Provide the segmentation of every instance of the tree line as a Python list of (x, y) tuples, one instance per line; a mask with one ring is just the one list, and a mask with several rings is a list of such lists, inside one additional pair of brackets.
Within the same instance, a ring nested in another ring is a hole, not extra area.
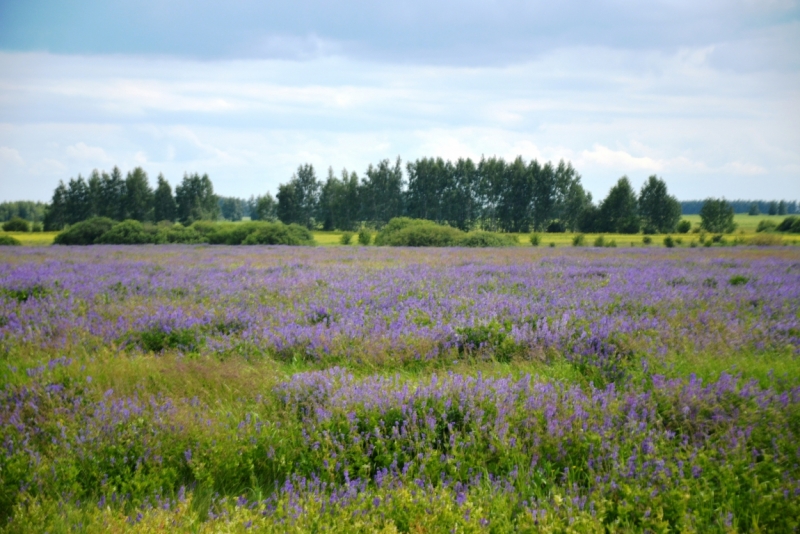
[[(775, 200), (770, 201), (762, 200), (729, 200), (728, 202), (736, 214), (763, 215), (786, 215), (800, 212), (797, 201)], [(699, 214), (706, 200), (690, 200), (681, 202), (682, 213), (686, 215), (693, 214)]]
[[(174, 191), (163, 175), (158, 175), (156, 187), (152, 189), (144, 170), (138, 167), (124, 175), (116, 166), (109, 172), (93, 171), (87, 180), (80, 176), (58, 184), (44, 215), (45, 229), (54, 231), (95, 216), (107, 217), (113, 220), (177, 221), (187, 225), (198, 220), (214, 220), (220, 217), (230, 220), (250, 219), (294, 223), (313, 229), (352, 231), (364, 226), (379, 229), (395, 216), (423, 219), (465, 230), (476, 229), (510, 232), (549, 232), (666, 233), (674, 231), (687, 206), (670, 194), (663, 179), (652, 175), (637, 192), (627, 177), (620, 178), (604, 199), (596, 203), (582, 184), (580, 175), (569, 162), (543, 163), (518, 157), (512, 161), (496, 158), (445, 160), (441, 158), (423, 158), (403, 164), (399, 157), (393, 162), (387, 159), (369, 165), (362, 177), (344, 168), (338, 175), (330, 167), (324, 179), (319, 178), (313, 164), (302, 164), (287, 182), (279, 185), (275, 197), (268, 193), (246, 199), (217, 196), (208, 175), (186, 174)], [(796, 210), (796, 202), (774, 202), (776, 212)]]

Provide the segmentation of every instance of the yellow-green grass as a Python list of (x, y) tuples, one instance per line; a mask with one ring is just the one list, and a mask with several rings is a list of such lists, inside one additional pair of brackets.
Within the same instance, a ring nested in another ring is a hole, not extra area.
[[(776, 225), (783, 221), (788, 216), (784, 215), (763, 215), (751, 216), (747, 214), (736, 214), (734, 217), (734, 221), (737, 226), (737, 234), (740, 230), (744, 230), (746, 234), (752, 234), (756, 232), (756, 229), (760, 221), (765, 220), (769, 220), (775, 223)], [(699, 215), (685, 215), (681, 218), (691, 221), (693, 228), (699, 227), (701, 220)]]
[(26, 246), (44, 246), (51, 245), (58, 232), (4, 232), (1, 234), (12, 236)]

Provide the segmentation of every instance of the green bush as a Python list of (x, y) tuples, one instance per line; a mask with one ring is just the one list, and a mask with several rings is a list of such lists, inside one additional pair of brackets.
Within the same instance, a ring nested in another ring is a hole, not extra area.
[(457, 245), (464, 233), (454, 228), (434, 224), (434, 223), (420, 225), (412, 225), (396, 232), (386, 237), (383, 244), (391, 246), (428, 247), (445, 247)]
[(691, 230), (692, 226), (691, 222), (689, 220), (683, 219), (678, 223), (677, 228), (677, 232), (683, 234), (687, 233)]
[(44, 228), (42, 223), (40, 222), (33, 222), (31, 231), (34, 232), (43, 232)]
[(566, 226), (564, 222), (559, 220), (552, 220), (548, 225), (546, 229), (546, 233), (564, 233), (566, 230)]
[(474, 231), (466, 234), (457, 239), (456, 245), (463, 247), (504, 247), (513, 246), (517, 243), (511, 236), (499, 234), (491, 232), (481, 231)]
[[(365, 228), (361, 228), (358, 233), (358, 240), (359, 244), (363, 246), (367, 246), (371, 243), (372, 239), (372, 234), (369, 230)], [(377, 245), (377, 238), (376, 243)]]
[(339, 241), (341, 245), (350, 245), (352, 241), (354, 235), (353, 232), (345, 231), (341, 236)]
[(594, 241), (594, 246), (597, 247), (604, 247), (606, 243), (605, 242), (605, 237), (603, 235), (597, 236)]
[(20, 246), (21, 242), (15, 238), (11, 236), (7, 235), (0, 235), (0, 246)]
[(652, 237), (648, 235), (644, 235), (642, 241), (644, 245), (650, 245), (652, 242)]
[(761, 232), (770, 232), (775, 230), (777, 225), (774, 221), (764, 219), (760, 221), (757, 227), (756, 232), (760, 233)]
[(54, 244), (61, 245), (89, 245), (94, 244), (97, 239), (110, 230), (117, 224), (111, 219), (104, 217), (95, 217), (90, 219), (77, 223), (56, 235), (54, 240)]
[[(397, 217), (391, 219), (378, 233), (375, 237), (374, 244), (380, 246), (388, 244), (387, 239), (392, 235), (411, 226), (426, 225), (434, 225), (435, 223), (426, 220), (418, 219), (414, 219), (406, 217)], [(369, 232), (363, 228), (359, 233), (359, 242), (361, 242), (361, 238), (362, 232)]]
[(800, 218), (793, 216), (789, 216), (784, 219), (776, 228), (776, 230), (781, 232), (800, 233)]
[(573, 236), (572, 241), (572, 246), (576, 247), (581, 246), (585, 246), (585, 243), (586, 239), (584, 234), (580, 233)]
[(532, 233), (530, 237), (530, 242), (532, 246), (539, 246), (541, 241), (541, 236), (537, 233)]
[(246, 245), (253, 245), (257, 244), (264, 245), (304, 245), (308, 246), (316, 244), (310, 231), (306, 228), (297, 224), (286, 225), (280, 222), (272, 223), (261, 223), (257, 229), (246, 237), (242, 243)]
[(132, 220), (126, 220), (114, 226), (95, 240), (95, 244), (112, 244), (131, 245), (155, 243), (155, 231), (148, 232), (140, 221)]
[(169, 227), (160, 226), (155, 238), (155, 243), (184, 244), (197, 244), (207, 242), (205, 236), (201, 234), (191, 227), (185, 227), (180, 224), (176, 224)]
[(669, 235), (667, 235), (663, 240), (665, 247), (670, 248), (674, 248), (676, 244), (675, 240)]
[(28, 232), (30, 229), (29, 224), (26, 220), (19, 217), (14, 217), (2, 224), (2, 229), (7, 232)]

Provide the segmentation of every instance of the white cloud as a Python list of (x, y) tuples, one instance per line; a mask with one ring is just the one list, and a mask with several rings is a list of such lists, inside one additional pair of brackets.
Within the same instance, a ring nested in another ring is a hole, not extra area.
[(4, 146), (0, 146), (0, 161), (4, 164), (11, 164), (24, 167), (25, 163), (18, 150)]
[(91, 164), (105, 164), (113, 161), (101, 147), (90, 146), (83, 142), (79, 142), (66, 148), (66, 154), (72, 159)]
[(664, 162), (648, 157), (640, 157), (634, 156), (623, 150), (613, 150), (609, 148), (598, 144), (594, 146), (592, 150), (582, 150), (576, 164), (588, 163), (597, 165), (616, 170), (621, 173), (632, 171), (648, 171), (657, 172), (664, 169)]

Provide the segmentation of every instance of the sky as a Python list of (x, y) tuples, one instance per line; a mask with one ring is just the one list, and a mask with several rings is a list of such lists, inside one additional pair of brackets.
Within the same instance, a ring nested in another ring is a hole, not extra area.
[(661, 176), (679, 200), (712, 197), (796, 200), (800, 193), (800, 0), (546, 2), (535, 0), (400, 1), (244, 0), (115, 0), (0, 0), (0, 200), (48, 200), (58, 182), (99, 170), (144, 168), (153, 184), (161, 172), (174, 187), (186, 173), (208, 173), (219, 195), (247, 197), (276, 191), (302, 163), (313, 163), (320, 178), (345, 168), (362, 176), (367, 167), (384, 159), (515, 157), (545, 161), (569, 160), (597, 200), (624, 174), (639, 188), (650, 174)]

